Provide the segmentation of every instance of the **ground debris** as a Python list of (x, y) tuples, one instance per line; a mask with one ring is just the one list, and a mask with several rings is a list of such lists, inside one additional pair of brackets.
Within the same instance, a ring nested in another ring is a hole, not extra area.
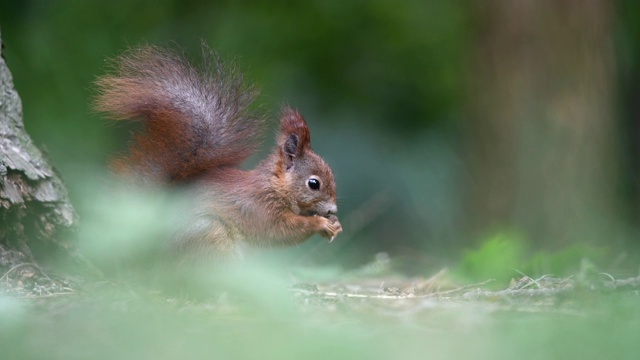
[(489, 305), (494, 309), (503, 309), (507, 307), (512, 310), (533, 311), (532, 309), (559, 309), (558, 304), (570, 304), (572, 299), (592, 295), (614, 293), (624, 293), (636, 296), (640, 294), (640, 276), (624, 279), (617, 279), (605, 274), (600, 278), (587, 280), (570, 277), (563, 278), (550, 276), (545, 276), (535, 279), (525, 276), (512, 280), (510, 285), (505, 289), (493, 290), (488, 287), (495, 285), (495, 281), (491, 279), (478, 283), (455, 286), (448, 278), (446, 269), (429, 278), (407, 279), (387, 277), (374, 279), (370, 278), (359, 281), (352, 279), (347, 283), (309, 284), (299, 285), (292, 288), (296, 298), (307, 304), (329, 305), (334, 308), (337, 304), (354, 307), (402, 308), (415, 310), (469, 303)]
[(0, 290), (3, 294), (27, 298), (40, 298), (51, 297), (74, 294), (75, 292), (67, 280), (50, 275), (40, 268), (36, 263), (25, 262), (16, 265), (7, 270), (0, 278)]

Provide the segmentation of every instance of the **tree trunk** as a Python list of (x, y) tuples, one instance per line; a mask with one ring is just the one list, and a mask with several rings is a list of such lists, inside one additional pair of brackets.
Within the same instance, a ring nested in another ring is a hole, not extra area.
[(530, 239), (547, 248), (561, 246), (578, 241), (602, 244), (608, 240), (606, 231), (616, 213), (615, 191), (618, 168), (618, 151), (615, 141), (617, 125), (613, 111), (614, 72), (612, 36), (613, 3), (605, 0), (569, 1), (537, 0), (509, 1), (496, 0), (473, 3), (478, 14), (478, 29), (473, 60), (475, 67), (470, 94), (469, 160), (471, 172), (469, 217), (476, 234), (504, 227), (521, 231)]
[(61, 229), (68, 228), (73, 224), (75, 215), (63, 184), (41, 152), (36, 148), (25, 131), (22, 119), (22, 107), (20, 99), (14, 87), (11, 75), (1, 52), (2, 42), (0, 36), (0, 276), (6, 275), (8, 271), (23, 263), (34, 263), (36, 254), (63, 249), (68, 251), (68, 246), (56, 239), (55, 235)]

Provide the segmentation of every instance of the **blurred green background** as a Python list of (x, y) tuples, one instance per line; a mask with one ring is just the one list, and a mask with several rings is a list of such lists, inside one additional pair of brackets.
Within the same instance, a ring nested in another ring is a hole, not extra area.
[[(179, 46), (197, 60), (202, 39), (228, 59), (237, 59), (249, 79), (263, 90), (258, 102), (275, 118), (283, 102), (299, 108), (310, 124), (314, 148), (332, 165), (337, 178), (344, 234), (329, 246), (316, 238), (293, 250), (299, 263), (340, 263), (354, 266), (370, 260), (375, 253), (386, 251), (409, 271), (427, 266), (436, 268), (467, 256), (468, 267), (482, 259), (483, 250), (491, 260), (497, 253), (545, 272), (557, 258), (577, 266), (580, 258), (587, 255), (608, 266), (635, 258), (640, 204), (639, 156), (640, 152), (640, 5), (632, 1), (556, 2), (386, 1), (174, 1), (56, 1), (4, 0), (0, 5), (0, 24), (5, 56), (23, 101), (25, 125), (35, 142), (44, 148), (69, 187), (71, 197), (82, 213), (86, 183), (106, 168), (108, 157), (123, 149), (129, 136), (127, 126), (110, 123), (92, 111), (93, 81), (107, 70), (105, 59), (113, 58), (129, 46), (144, 43)], [(538, 262), (533, 254), (560, 254)], [(495, 244), (506, 243), (512, 251), (503, 252)]]

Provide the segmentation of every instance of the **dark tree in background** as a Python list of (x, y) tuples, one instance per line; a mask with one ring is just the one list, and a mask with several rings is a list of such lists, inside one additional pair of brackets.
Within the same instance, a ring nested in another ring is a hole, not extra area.
[(34, 145), (25, 131), (22, 119), (22, 107), (20, 99), (14, 88), (12, 77), (2, 55), (0, 58), (0, 270), (2, 274), (18, 265), (34, 262), (34, 250), (51, 251), (66, 249), (64, 244), (57, 241), (55, 235), (62, 228), (69, 228), (74, 220), (74, 212), (69, 202), (66, 190), (61, 181), (42, 154)]
[(521, 229), (533, 242), (548, 248), (562, 246), (577, 241), (589, 243), (606, 243), (609, 222), (616, 214), (615, 189), (619, 169), (617, 145), (614, 140), (618, 131), (614, 114), (614, 53), (612, 40), (614, 3), (606, 0), (574, 1), (501, 1), (475, 2), (477, 32), (473, 61), (475, 68), (470, 94), (469, 160), (471, 176), (470, 216), (473, 230), (484, 231), (503, 226)]

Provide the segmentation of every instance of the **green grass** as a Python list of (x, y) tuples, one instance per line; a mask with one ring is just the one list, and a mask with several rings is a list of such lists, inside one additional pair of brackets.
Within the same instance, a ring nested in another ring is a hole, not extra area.
[[(489, 297), (473, 299), (460, 293), (441, 293), (451, 295), (377, 296), (394, 293), (385, 284), (397, 286), (416, 284), (416, 280), (400, 278), (352, 278), (347, 281), (334, 280), (318, 285), (321, 291), (293, 290), (285, 271), (258, 265), (223, 269), (161, 288), (164, 280), (143, 277), (78, 284), (75, 294), (49, 297), (28, 297), (0, 296), (0, 345), (5, 359), (372, 359), (421, 358), (450, 359), (539, 359), (562, 358), (600, 359), (607, 358), (637, 358), (637, 342), (640, 331), (640, 301), (634, 291), (596, 292), (587, 289), (553, 297)], [(328, 290), (339, 292), (338, 297), (321, 296)], [(356, 297), (350, 295), (368, 293), (371, 297)], [(200, 289), (196, 296), (187, 289)]]
[[(0, 284), (0, 334), (0, 359), (383, 359), (534, 359), (577, 358), (581, 359), (636, 358), (640, 331), (640, 300), (635, 287), (592, 290), (588, 282), (612, 280), (592, 269), (557, 281), (527, 266), (517, 236), (497, 235), (478, 250), (468, 252), (452, 273), (424, 270), (425, 278), (407, 278), (394, 272), (395, 259), (378, 255), (373, 263), (348, 272), (335, 267), (294, 269), (291, 258), (267, 259), (249, 258), (238, 265), (177, 272), (153, 257), (172, 214), (164, 210), (174, 199), (166, 194), (134, 192), (110, 184), (104, 189), (98, 180), (81, 197), (87, 201), (77, 205), (83, 219), (75, 241), (82, 254), (104, 274), (66, 270), (70, 283), (48, 288), (42, 281), (59, 282), (56, 277), (31, 277), (30, 282), (21, 282), (18, 270), (42, 271), (25, 265), (1, 276)], [(507, 277), (536, 276), (540, 278), (517, 283), (502, 294), (488, 292), (491, 286), (506, 289), (498, 280), (489, 284), (475, 284), (505, 273)], [(573, 289), (552, 294), (537, 290), (558, 288), (573, 280)], [(29, 283), (30, 291), (10, 291)], [(476, 275), (459, 280), (462, 273)]]

